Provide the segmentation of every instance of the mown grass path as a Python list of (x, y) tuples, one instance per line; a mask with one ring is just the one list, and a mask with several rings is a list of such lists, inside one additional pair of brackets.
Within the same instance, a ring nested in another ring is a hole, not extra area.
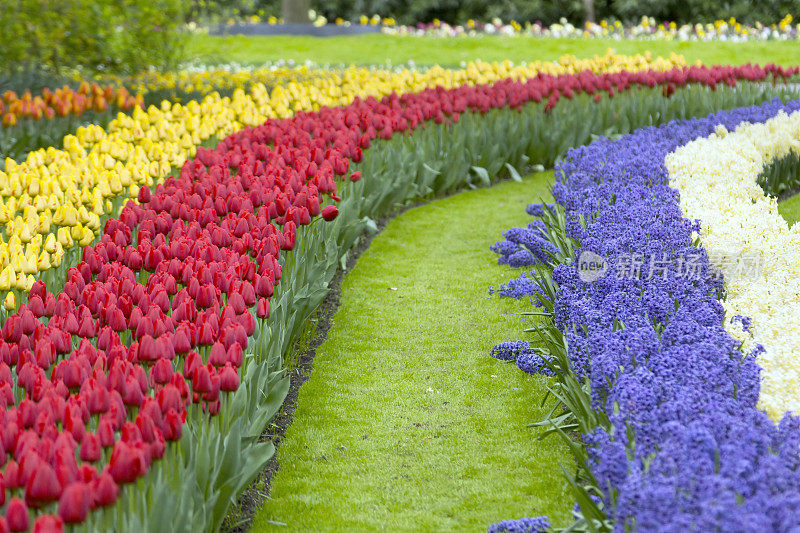
[(568, 521), (572, 501), (559, 464), (572, 468), (571, 456), (557, 436), (540, 441), (527, 424), (543, 417), (542, 401), (548, 378), (523, 374), (515, 365), (495, 360), (488, 355), (495, 342), (523, 338), (520, 311), (529, 310), (529, 303), (488, 297), (487, 289), (515, 276), (510, 268), (498, 266), (488, 247), (507, 228), (528, 222), (524, 204), (548, 196), (553, 173), (542, 173), (519, 182), (505, 182), (493, 188), (467, 192), (410, 210), (391, 221), (375, 239), (343, 282), (340, 305), (326, 341), (318, 348), (310, 379), (301, 387), (293, 421), (278, 452), (279, 470), (272, 484), (271, 497), (254, 519), (253, 531), (279, 529), (309, 531), (387, 530), (392, 531), (478, 531), (501, 519), (548, 514), (557, 524)]
[(699, 60), (706, 64), (744, 64), (748, 62), (768, 63), (773, 62), (783, 66), (798, 65), (799, 41), (752, 41), (739, 43), (720, 41), (676, 41), (551, 38), (492, 36), (457, 38), (434, 38), (369, 34), (369, 35), (320, 38), (305, 36), (220, 36), (199, 35), (192, 36), (187, 44), (187, 55), (208, 63), (235, 62), (253, 64), (290, 59), (301, 63), (307, 60), (322, 64), (381, 64), (389, 62), (398, 66), (412, 60), (421, 65), (439, 64), (445, 66), (457, 66), (463, 61), (481, 59), (485, 61), (510, 61), (555, 60), (566, 54), (573, 54), (580, 58), (604, 54), (609, 47), (621, 54), (634, 54), (649, 51), (655, 56), (667, 57), (672, 52), (684, 55), (689, 64)]
[(786, 199), (778, 204), (778, 212), (788, 223), (790, 227), (800, 220), (800, 194), (798, 194)]

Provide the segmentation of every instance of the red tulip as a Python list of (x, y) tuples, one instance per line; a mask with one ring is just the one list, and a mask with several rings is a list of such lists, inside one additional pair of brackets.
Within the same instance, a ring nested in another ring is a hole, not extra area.
[(324, 220), (328, 221), (332, 221), (338, 216), (339, 212), (337, 207), (332, 205), (327, 205), (322, 210), (322, 216)]
[(227, 355), (225, 347), (219, 342), (215, 342), (212, 347), (209, 356), (209, 363), (217, 367), (224, 366), (227, 362)]
[(66, 523), (79, 523), (84, 521), (88, 514), (91, 502), (89, 488), (87, 484), (81, 481), (76, 481), (65, 488), (59, 501), (58, 512), (61, 519)]
[(6, 515), (5, 517), (10, 531), (15, 532), (27, 532), (30, 526), (29, 515), (27, 507), (23, 501), (16, 497), (11, 499), (6, 509)]
[(268, 298), (260, 298), (258, 301), (256, 312), (257, 317), (262, 319), (270, 317), (270, 304)]
[(169, 360), (165, 359), (159, 359), (152, 368), (150, 372), (150, 379), (153, 384), (164, 384), (169, 382), (173, 373), (173, 367)]
[(239, 378), (235, 369), (229, 363), (220, 371), (219, 378), (219, 388), (223, 391), (234, 391), (238, 389), (239, 385)]
[(169, 410), (164, 417), (164, 438), (168, 441), (175, 441), (179, 440), (182, 434), (182, 422), (180, 417), (175, 410)]
[(134, 447), (121, 440), (115, 443), (111, 456), (109, 466), (109, 472), (116, 483), (131, 483), (146, 472), (147, 465), (141, 452)]
[(55, 471), (50, 465), (44, 462), (40, 462), (26, 483), (25, 492), (26, 504), (33, 506), (39, 506), (58, 499), (62, 489)]
[(211, 374), (207, 366), (197, 366), (192, 373), (192, 391), (195, 393), (207, 393), (212, 391)]
[(243, 363), (243, 349), (241, 345), (237, 343), (234, 343), (228, 348), (226, 356), (227, 361), (235, 367), (240, 367)]
[(119, 488), (113, 477), (107, 472), (103, 472), (92, 484), (92, 492), (94, 496), (93, 507), (103, 507), (111, 505), (116, 502), (119, 492)]
[(99, 460), (102, 456), (102, 447), (100, 439), (97, 435), (91, 433), (87, 433), (82, 442), (80, 450), (80, 460), (88, 462), (94, 462)]
[[(179, 373), (174, 373), (169, 384), (164, 386), (158, 393), (156, 398), (158, 405), (161, 409), (161, 413), (165, 415), (171, 410), (178, 412), (183, 411), (184, 401), (184, 397), (188, 397), (188, 388), (186, 384), (186, 380)], [(183, 396), (180, 389), (172, 384), (177, 382), (182, 384), (186, 389), (186, 396)]]
[(64, 529), (63, 522), (60, 517), (49, 515), (44, 515), (37, 518), (34, 524), (34, 528), (33, 529), (34, 533), (62, 533)]
[(97, 470), (94, 466), (87, 464), (83, 464), (79, 470), (79, 474), (78, 479), (86, 483), (91, 483), (98, 478), (98, 474)]
[(10, 488), (16, 488), (20, 487), (22, 483), (19, 478), (20, 471), (18, 463), (14, 460), (10, 460), (6, 465), (5, 469), (3, 473), (3, 480), (5, 487)]
[(102, 447), (110, 447), (114, 445), (115, 441), (115, 432), (112, 424), (110, 420), (104, 417), (100, 419), (98, 424), (97, 435), (100, 443)]

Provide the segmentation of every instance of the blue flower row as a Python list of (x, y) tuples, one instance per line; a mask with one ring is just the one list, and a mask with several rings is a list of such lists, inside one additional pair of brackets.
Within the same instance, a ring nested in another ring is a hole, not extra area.
[[(788, 113), (800, 109), (800, 102), (774, 102), (712, 114), (707, 117), (640, 129), (616, 141), (604, 139), (570, 151), (557, 167), (553, 195), (566, 214), (566, 234), (579, 244), (575, 257), (588, 250), (609, 262), (608, 274), (586, 282), (576, 263), (556, 265), (551, 275), (559, 287), (553, 311), (555, 323), (566, 335), (571, 373), (590, 381), (592, 408), (605, 413), (611, 424), (583, 436), (590, 457), (589, 467), (603, 492), (605, 512), (618, 531), (796, 531), (800, 526), (800, 419), (788, 414), (777, 425), (758, 409), (759, 371), (757, 352), (745, 354), (723, 327), (722, 280), (713, 273), (704, 250), (693, 243), (691, 234), (699, 229), (699, 222), (682, 218), (677, 191), (670, 189), (664, 159), (670, 152), (694, 139), (710, 135), (720, 123), (730, 131), (743, 122), (763, 122), (783, 109)], [(552, 245), (546, 239), (539, 220), (523, 228), (513, 228), (492, 248), (501, 255), (500, 262), (516, 266), (545, 262)], [(686, 256), (698, 256), (702, 276), (613, 276), (621, 257), (633, 255), (675, 262)], [(510, 343), (496, 346), (495, 356), (518, 359), (524, 369), (539, 370), (548, 366), (536, 363), (530, 346)], [(500, 295), (519, 297), (537, 294), (533, 277), (523, 276), (500, 288)], [(528, 213), (537, 214), (539, 207), (531, 206)]]

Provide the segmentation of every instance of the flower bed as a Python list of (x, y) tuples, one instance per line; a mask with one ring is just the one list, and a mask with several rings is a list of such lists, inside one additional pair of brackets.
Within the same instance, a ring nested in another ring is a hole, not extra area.
[(779, 40), (796, 40), (798, 35), (798, 27), (792, 25), (794, 18), (788, 13), (783, 19), (775, 23), (742, 24), (734, 18), (705, 23), (677, 24), (673, 21), (658, 21), (654, 18), (643, 16), (637, 24), (627, 25), (618, 20), (602, 20), (597, 23), (589, 21), (583, 25), (573, 25), (565, 19), (550, 25), (534, 22), (519, 23), (513, 20), (505, 22), (499, 19), (484, 21), (469, 20), (464, 25), (451, 25), (438, 20), (427, 23), (419, 23), (413, 26), (397, 26), (386, 24), (383, 31), (390, 34), (443, 37), (478, 37), (486, 35), (527, 36), (546, 38), (581, 38), (699, 41), (729, 41), (733, 42)]
[[(437, 19), (427, 22), (419, 22), (413, 25), (398, 25), (393, 18), (374, 15), (370, 17), (363, 15), (356, 21), (347, 21), (341, 18), (335, 18), (332, 24), (346, 26), (355, 25), (380, 27), (385, 34), (392, 34), (437, 37), (478, 37), (488, 35), (517, 36), (528, 36), (548, 38), (581, 38), (703, 41), (727, 41), (738, 42), (752, 40), (762, 41), (771, 40), (796, 40), (798, 33), (798, 25), (792, 25), (794, 18), (791, 14), (787, 14), (779, 21), (756, 22), (752, 24), (743, 24), (732, 17), (726, 20), (719, 19), (713, 22), (686, 24), (678, 24), (673, 21), (658, 21), (653, 17), (642, 16), (638, 24), (625, 24), (616, 19), (587, 22), (583, 25), (574, 25), (562, 18), (559, 22), (548, 25), (537, 21), (533, 22), (504, 21), (499, 18), (484, 21), (470, 19), (462, 24), (453, 24)], [(314, 26), (324, 26), (330, 22), (322, 15), (314, 17)], [(245, 24), (258, 24), (262, 20), (257, 15), (245, 19)], [(266, 21), (269, 25), (280, 24), (283, 20), (269, 16)]]
[[(580, 106), (584, 123), (606, 129), (614, 117), (607, 98), (595, 103), (596, 95), (659, 85), (651, 94), (663, 101), (668, 86), (734, 84), (738, 78), (762, 79), (780, 69), (694, 67), (663, 72), (539, 76), (527, 81), (504, 80), (491, 85), (465, 86), (355, 101), (349, 105), (267, 122), (228, 137), (213, 150), (200, 149), (179, 173), (154, 188), (141, 187), (137, 202), (128, 201), (118, 219), (106, 220), (98, 244), (83, 247), (82, 261), (68, 270), (61, 295), (39, 281), (32, 286), (25, 305), (3, 322), (0, 349), (4, 421), (3, 425), (5, 521), (12, 531), (27, 530), (33, 508), (41, 524), (85, 521), (88, 529), (144, 530), (156, 523), (182, 529), (214, 529), (234, 497), (272, 454), (272, 444), (258, 444), (259, 433), (280, 406), (287, 389), (281, 359), (293, 337), (324, 295), (334, 270), (369, 220), (409, 199), (488, 180), (507, 162), (519, 166), (538, 145), (514, 133), (512, 125), (539, 120), (562, 105)], [(763, 88), (716, 91), (712, 99), (683, 88), (671, 96), (678, 110), (763, 98)], [(640, 111), (639, 122), (655, 120), (634, 95), (615, 99), (613, 105)], [(486, 133), (508, 136), (502, 148), (484, 141)], [(549, 137), (551, 152), (564, 145), (564, 137)], [(422, 129), (414, 138), (394, 135)], [(583, 143), (595, 130), (579, 131)], [(334, 178), (348, 175), (344, 186)]]
[(131, 95), (124, 87), (117, 89), (110, 85), (104, 87), (84, 82), (75, 91), (67, 86), (53, 90), (45, 88), (40, 95), (33, 96), (29, 91), (25, 91), (21, 97), (13, 91), (5, 91), (0, 102), (0, 115), (2, 115), (2, 127), (14, 126), (20, 118), (49, 119), (58, 116), (63, 117), (69, 114), (82, 115), (85, 111), (92, 110), (99, 112), (105, 111), (110, 105), (121, 111), (130, 111), (134, 106), (142, 104), (142, 98)]
[[(512, 239), (496, 248), (509, 261), (525, 245), (539, 266), (517, 293), (533, 295), (558, 330), (545, 328), (549, 348), (544, 365), (557, 372), (559, 398), (568, 413), (552, 421), (560, 430), (579, 429), (584, 439), (573, 448), (584, 467), (585, 482), (574, 482), (579, 506), (578, 525), (589, 529), (790, 531), (800, 522), (795, 503), (800, 500), (800, 473), (797, 467), (800, 420), (788, 414), (776, 425), (759, 407), (762, 347), (744, 345), (725, 330), (732, 320), (746, 323), (750, 320), (725, 314), (722, 279), (708, 261), (708, 251), (692, 238), (705, 222), (686, 220), (666, 167), (670, 167), (681, 186), (681, 200), (696, 213), (701, 183), (705, 199), (710, 186), (685, 166), (687, 156), (696, 157), (698, 147), (726, 149), (725, 156), (754, 153), (737, 143), (716, 139), (686, 143), (747, 122), (762, 123), (783, 110), (790, 114), (800, 108), (800, 102), (766, 104), (640, 130), (615, 142), (604, 139), (571, 151), (558, 166), (554, 195), (566, 217), (535, 206), (530, 211), (542, 214), (550, 237), (545, 239), (538, 222), (529, 229), (538, 239)], [(583, 253), (604, 261), (607, 270), (587, 281)], [(713, 247), (725, 232), (714, 218), (707, 233)], [(739, 141), (749, 132), (763, 134), (769, 127), (745, 127)], [(574, 242), (574, 251), (563, 245)]]
[[(790, 331), (795, 317), (800, 316), (800, 270), (792, 251), (800, 249), (800, 227), (791, 229), (777, 211), (777, 199), (766, 196), (759, 183), (763, 169), (774, 162), (799, 151), (800, 113), (780, 114), (763, 123), (741, 125), (732, 133), (721, 127), (711, 136), (688, 143), (669, 155), (665, 161), (671, 185), (681, 192), (681, 209), (685, 216), (702, 221), (700, 239), (716, 267), (725, 271), (726, 296), (723, 302), (727, 316), (747, 316), (747, 326), (740, 321), (726, 322), (726, 327), (731, 335), (750, 346), (756, 341), (766, 349), (757, 360), (762, 370), (759, 405), (777, 422), (787, 410), (797, 412), (800, 402), (797, 393), (799, 373), (793, 358), (800, 350), (800, 339)], [(749, 258), (751, 265), (743, 264)]]
[[(684, 64), (678, 56), (667, 60), (609, 54), (592, 60), (565, 60), (563, 64), (535, 63), (526, 65), (471, 63), (463, 70), (448, 70), (436, 67), (424, 72), (379, 70), (353, 67), (302, 83), (291, 82), (274, 87), (270, 92), (263, 84), (256, 84), (250, 93), (237, 89), (229, 99), (213, 93), (199, 102), (191, 101), (185, 104), (163, 102), (160, 108), (135, 109), (131, 115), (121, 115), (104, 129), (97, 125), (79, 128), (75, 134), (64, 137), (64, 150), (50, 148), (33, 151), (22, 163), (6, 160), (5, 171), (0, 171), (0, 194), (8, 199), (0, 209), (0, 221), (7, 224), (6, 242), (0, 243), (0, 267), (6, 271), (0, 278), (0, 291), (14, 290), (15, 300), (28, 291), (37, 277), (50, 286), (64, 274), (46, 274), (52, 266), (59, 267), (65, 258), (68, 265), (75, 264), (77, 245), (82, 246), (95, 241), (105, 220), (118, 213), (125, 199), (136, 195), (140, 187), (159, 183), (194, 154), (198, 146), (212, 138), (221, 138), (245, 127), (259, 125), (269, 118), (286, 118), (298, 111), (318, 110), (324, 106), (347, 105), (356, 98), (381, 97), (394, 93), (403, 94), (437, 86), (450, 88), (462, 85), (490, 83), (502, 79), (528, 79), (544, 73), (557, 74), (585, 68), (613, 72), (625, 69), (640, 70), (649, 66), (663, 70)], [(774, 70), (761, 71), (751, 71), (760, 78)]]

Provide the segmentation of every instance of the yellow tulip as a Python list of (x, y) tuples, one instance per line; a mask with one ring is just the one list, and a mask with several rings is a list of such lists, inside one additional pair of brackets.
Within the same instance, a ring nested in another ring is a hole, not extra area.
[(45, 250), (50, 253), (54, 253), (56, 250), (56, 245), (57, 241), (55, 237), (52, 233), (49, 233), (46, 238), (44, 245)]
[(25, 274), (20, 273), (16, 278), (13, 287), (20, 291), (24, 291), (28, 290), (27, 287), (27, 279)]
[(8, 292), (4, 301), (4, 307), (7, 311), (11, 311), (16, 309), (16, 300), (14, 295), (12, 292)]
[(16, 283), (16, 274), (13, 268), (9, 264), (0, 273), (0, 290), (5, 291), (9, 290), (12, 285)]
[(60, 227), (57, 232), (57, 239), (58, 243), (62, 245), (65, 249), (69, 249), (73, 246), (74, 242), (70, 233), (70, 229), (67, 227)]
[(52, 266), (49, 253), (47, 251), (43, 251), (39, 256), (36, 264), (38, 271), (45, 271), (51, 268)]

